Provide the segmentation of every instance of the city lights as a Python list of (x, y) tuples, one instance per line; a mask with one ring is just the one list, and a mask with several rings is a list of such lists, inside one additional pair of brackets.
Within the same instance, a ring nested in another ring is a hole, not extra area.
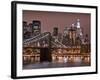
[(63, 33), (59, 33), (59, 29), (58, 27), (54, 27), (53, 30), (53, 32), (41, 32), (41, 22), (39, 21), (32, 20), (34, 21), (28, 25), (27, 22), (23, 22), (23, 41), (24, 39), (23, 44), (23, 64), (37, 63), (38, 61), (38, 63), (43, 62), (60, 63), (89, 63), (90, 65), (90, 43), (88, 39), (87, 40), (88, 35), (85, 36), (81, 28), (80, 18), (79, 20), (78, 18), (75, 23), (72, 23), (71, 27), (66, 27), (63, 29)]

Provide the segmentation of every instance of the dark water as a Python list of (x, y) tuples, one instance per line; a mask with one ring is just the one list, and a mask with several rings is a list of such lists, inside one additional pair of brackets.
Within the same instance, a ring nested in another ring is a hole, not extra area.
[(75, 63), (72, 62), (71, 64), (71, 62), (67, 63), (55, 63), (47, 62), (44, 62), (40, 63), (35, 63), (31, 64), (23, 65), (23, 69), (33, 69), (46, 68), (54, 68), (67, 67), (79, 67), (86, 66), (90, 66), (90, 63), (83, 63), (79, 62)]

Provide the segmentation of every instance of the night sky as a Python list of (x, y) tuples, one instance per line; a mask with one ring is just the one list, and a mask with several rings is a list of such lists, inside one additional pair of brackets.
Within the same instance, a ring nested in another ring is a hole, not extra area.
[(87, 33), (90, 40), (90, 28), (91, 20), (90, 22), (91, 15), (86, 13), (72, 13), (58, 12), (53, 12), (39, 11), (30, 11), (24, 10), (23, 13), (23, 21), (25, 21), (29, 24), (30, 22), (31, 24), (33, 20), (37, 20), (41, 21), (41, 32), (48, 31), (48, 32), (52, 32), (54, 27), (58, 27), (59, 29), (58, 30), (61, 34), (63, 31), (64, 27), (71, 27), (71, 24), (76, 23), (77, 19), (80, 19), (81, 27), (84, 33), (85, 36)]

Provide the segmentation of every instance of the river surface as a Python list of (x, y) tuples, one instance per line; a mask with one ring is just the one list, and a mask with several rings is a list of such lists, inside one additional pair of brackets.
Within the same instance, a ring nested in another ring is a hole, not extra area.
[(74, 62), (64, 63), (55, 63), (47, 62), (43, 62), (41, 63), (33, 63), (25, 65), (23, 65), (23, 69), (33, 69), (46, 68), (58, 68), (62, 67), (60, 68), (65, 67), (79, 67), (90, 66), (90, 63), (88, 63), (76, 62), (72, 63)]

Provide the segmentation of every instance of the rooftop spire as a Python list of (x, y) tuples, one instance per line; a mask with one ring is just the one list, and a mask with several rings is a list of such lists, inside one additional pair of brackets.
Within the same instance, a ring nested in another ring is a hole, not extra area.
[(80, 19), (77, 19), (77, 28), (80, 28)]

